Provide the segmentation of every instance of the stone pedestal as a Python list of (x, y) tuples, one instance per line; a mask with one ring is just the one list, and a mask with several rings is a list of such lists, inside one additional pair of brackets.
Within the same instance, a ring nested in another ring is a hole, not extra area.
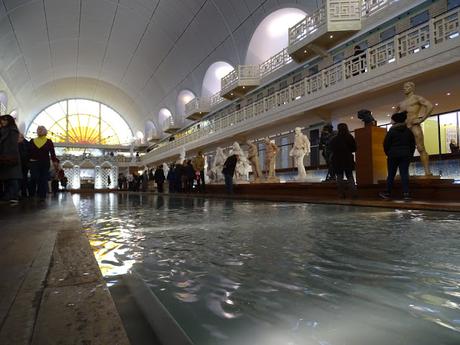
[(383, 147), (383, 142), (387, 132), (385, 128), (380, 128), (376, 126), (367, 126), (355, 130), (355, 139), (357, 144), (356, 161), (356, 174), (357, 184), (362, 186), (363, 185), (376, 184), (380, 180), (386, 179), (387, 175), (387, 171), (386, 156)]

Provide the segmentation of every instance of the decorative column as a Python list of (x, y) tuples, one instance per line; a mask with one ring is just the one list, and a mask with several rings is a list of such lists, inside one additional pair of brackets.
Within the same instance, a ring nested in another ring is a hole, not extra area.
[(383, 147), (383, 142), (387, 132), (385, 128), (381, 128), (373, 125), (366, 125), (365, 127), (355, 130), (355, 139), (357, 144), (356, 161), (356, 174), (357, 184), (361, 186), (364, 185), (377, 184), (379, 180), (385, 180), (387, 176), (386, 156)]

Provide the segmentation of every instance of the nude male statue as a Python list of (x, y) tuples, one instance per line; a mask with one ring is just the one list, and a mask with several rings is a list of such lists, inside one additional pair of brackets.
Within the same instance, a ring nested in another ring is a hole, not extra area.
[(414, 94), (415, 88), (415, 84), (412, 82), (406, 82), (403, 86), (403, 90), (406, 97), (397, 107), (397, 111), (407, 111), (407, 116), (406, 125), (411, 130), (414, 135), (417, 149), (420, 154), (421, 161), (425, 171), (425, 176), (432, 176), (429, 166), (429, 156), (425, 148), (423, 131), (420, 124), (429, 117), (433, 110), (433, 105), (429, 101), (422, 97)]
[(258, 149), (256, 145), (252, 142), (249, 140), (247, 140), (246, 143), (248, 146), (248, 157), (247, 157), (251, 164), (254, 178), (255, 181), (259, 181), (262, 176), (259, 163)]
[(271, 142), (269, 138), (265, 138), (264, 143), (265, 143), (266, 151), (266, 159), (265, 163), (267, 172), (268, 170), (267, 180), (271, 180), (276, 179), (275, 172), (275, 170), (276, 156), (279, 150), (277, 145), (275, 143)]
[(296, 179), (300, 181), (306, 178), (306, 173), (304, 163), (304, 159), (305, 155), (310, 153), (310, 142), (307, 136), (303, 134), (300, 127), (295, 127), (295, 134), (294, 143), (293, 147), (289, 153), (290, 157), (294, 157), (296, 166), (298, 169), (298, 174)]

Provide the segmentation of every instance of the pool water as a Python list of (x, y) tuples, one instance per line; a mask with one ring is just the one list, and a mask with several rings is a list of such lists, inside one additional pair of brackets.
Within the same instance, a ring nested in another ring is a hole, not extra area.
[(73, 196), (102, 272), (108, 278), (133, 271), (140, 276), (196, 344), (351, 345), (387, 345), (391, 344), (426, 345), (460, 344), (460, 214), (435, 212), (289, 203), (256, 202), (133, 194), (99, 194), (95, 196)]

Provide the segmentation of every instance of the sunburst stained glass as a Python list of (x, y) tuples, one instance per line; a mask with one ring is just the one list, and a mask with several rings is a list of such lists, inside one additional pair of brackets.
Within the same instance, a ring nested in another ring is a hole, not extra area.
[(26, 137), (31, 138), (36, 137), (36, 130), (38, 126), (45, 126), (48, 130), (48, 137), (55, 142), (87, 144), (119, 145), (128, 144), (132, 141), (133, 137), (132, 131), (127, 124), (119, 114), (109, 107), (101, 103), (93, 101), (81, 99), (71, 99), (58, 102), (50, 106), (37, 115), (37, 116), (29, 127)]

